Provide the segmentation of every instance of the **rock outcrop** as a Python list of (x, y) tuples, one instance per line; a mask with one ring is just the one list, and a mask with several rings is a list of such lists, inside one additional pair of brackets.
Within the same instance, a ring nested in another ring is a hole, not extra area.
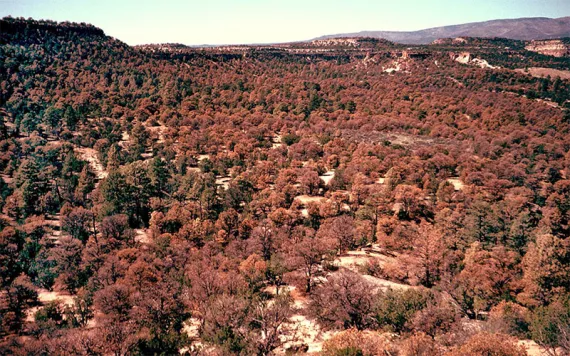
[(570, 56), (570, 44), (561, 40), (537, 40), (535, 41), (531, 41), (525, 48), (526, 50), (540, 53), (546, 55), (557, 57), (566, 57)]

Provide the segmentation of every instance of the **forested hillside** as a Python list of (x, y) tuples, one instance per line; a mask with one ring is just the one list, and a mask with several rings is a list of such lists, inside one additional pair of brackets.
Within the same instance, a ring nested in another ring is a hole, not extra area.
[(528, 67), (570, 70), (570, 59), (549, 57), (525, 50), (524, 41), (467, 39), (411, 48), (372, 39), (272, 46), (194, 49), (178, 45), (130, 47), (91, 25), (6, 18), (0, 20), (0, 354), (29, 355), (268, 354), (381, 355), (486, 355), (567, 354), (570, 348), (570, 80), (554, 76), (532, 77)]

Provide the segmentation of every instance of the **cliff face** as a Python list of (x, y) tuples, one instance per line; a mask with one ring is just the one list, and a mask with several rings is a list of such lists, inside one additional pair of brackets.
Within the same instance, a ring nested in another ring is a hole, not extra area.
[(566, 43), (561, 40), (538, 40), (532, 41), (525, 47), (526, 50), (540, 53), (546, 55), (557, 57), (565, 57), (570, 56), (570, 44)]

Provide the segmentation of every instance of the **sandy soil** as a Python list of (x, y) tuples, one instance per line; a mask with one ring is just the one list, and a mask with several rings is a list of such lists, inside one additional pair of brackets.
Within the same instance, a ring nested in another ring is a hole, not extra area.
[(147, 244), (151, 242), (151, 240), (147, 230), (143, 229), (134, 229), (135, 233), (135, 238), (134, 236), (135, 241), (143, 244)]
[[(366, 265), (371, 260), (377, 260), (382, 265), (388, 262), (392, 262), (396, 259), (392, 257), (377, 253), (373, 253), (362, 251), (351, 251), (337, 258), (334, 263), (339, 266), (350, 270), (357, 273), (362, 274), (361, 267)], [(386, 289), (390, 288), (395, 289), (408, 289), (414, 287), (404, 284), (398, 283), (368, 275), (362, 275), (362, 277), (375, 286), (382, 289)]]
[[(294, 302), (294, 306), (299, 312), (290, 318), (290, 324), (286, 326), (292, 331), (291, 335), (284, 336), (282, 341), (286, 341), (282, 349), (286, 349), (293, 346), (306, 345), (308, 346), (308, 353), (317, 353), (321, 351), (323, 342), (333, 336), (334, 332), (322, 330), (319, 324), (314, 320), (307, 317), (303, 312), (308, 306), (309, 300), (306, 296), (299, 292), (295, 286), (283, 286), (280, 292), (289, 292)], [(269, 292), (275, 293), (275, 288), (271, 287), (266, 290)]]
[(215, 181), (218, 186), (222, 186), (226, 191), (229, 188), (229, 184), (231, 180), (231, 178), (229, 177), (216, 177), (216, 181)]
[(79, 153), (81, 159), (87, 161), (92, 169), (96, 175), (98, 179), (102, 179), (107, 177), (108, 175), (103, 166), (99, 160), (97, 151), (95, 149), (82, 147), (75, 147), (75, 151)]
[(191, 318), (189, 319), (183, 323), (183, 327), (182, 331), (186, 333), (190, 339), (195, 339), (199, 337), (200, 320), (196, 318)]
[(312, 202), (321, 203), (327, 200), (328, 199), (324, 197), (316, 196), (301, 195), (296, 197), (295, 196), (295, 200), (298, 200), (301, 204), (306, 205)]
[(462, 190), (464, 188), (464, 184), (463, 183), (458, 177), (453, 177), (455, 178), (451, 178), (447, 179), (447, 182), (451, 183), (456, 191)]
[[(531, 340), (518, 340), (518, 345), (525, 347), (526, 351), (529, 356), (545, 356), (550, 355), (547, 350), (536, 343), (535, 341)], [(564, 355), (561, 350), (558, 350), (557, 355)]]
[(521, 73), (530, 75), (534, 77), (545, 77), (549, 76), (552, 78), (559, 77), (562, 79), (570, 79), (570, 70), (561, 70), (550, 68), (536, 67), (532, 67), (527, 69), (515, 69), (515, 71)]
[(314, 202), (318, 204), (325, 202), (328, 199), (324, 197), (316, 196), (301, 195), (296, 197), (295, 196), (295, 200), (299, 202), (303, 208), (300, 213), (305, 217), (309, 216), (308, 210), (306, 207), (309, 203)]
[(272, 148), (278, 148), (282, 146), (282, 137), (280, 134), (276, 134), (276, 135), (272, 137)]
[(62, 235), (61, 226), (60, 216), (61, 215), (58, 214), (51, 216), (44, 220), (44, 225), (48, 227), (49, 229), (47, 235), (48, 238), (54, 241), (55, 244), (59, 243), (59, 239)]
[[(45, 289), (40, 289), (36, 292), (38, 292), (38, 298), (41, 304), (44, 305), (50, 302), (57, 300), (61, 301), (64, 304), (68, 306), (73, 306), (74, 303), (73, 296), (61, 293), (62, 292), (49, 291)], [(26, 311), (26, 322), (33, 322), (35, 317), (35, 313), (42, 307), (40, 306), (31, 308)]]
[(157, 143), (164, 143), (165, 139), (164, 133), (167, 129), (167, 128), (163, 123), (159, 122), (159, 126), (149, 126), (145, 128), (152, 134), (156, 134), (157, 136)]
[(144, 152), (146, 153), (142, 153), (141, 156), (144, 160), (151, 159), (153, 157), (153, 153), (151, 152)]
[(334, 170), (333, 170), (325, 172), (322, 176), (319, 176), (320, 179), (324, 181), (325, 185), (329, 185), (330, 181), (334, 178), (335, 172)]
[(0, 174), (0, 178), (7, 184), (11, 184), (13, 182), (13, 178), (8, 176), (9, 175), (4, 174)]

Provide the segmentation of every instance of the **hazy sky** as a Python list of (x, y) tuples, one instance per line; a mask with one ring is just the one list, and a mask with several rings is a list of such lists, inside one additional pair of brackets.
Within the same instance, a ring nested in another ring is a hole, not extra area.
[(176, 42), (190, 45), (203, 44), (262, 43), (304, 40), (322, 35), (367, 30), (417, 30), (431, 27), (502, 18), (533, 17), (559, 17), (570, 16), (570, 0), (341, 0), (0, 0), (0, 18), (9, 15), (61, 21), (87, 22), (103, 29), (107, 34), (130, 44)]

